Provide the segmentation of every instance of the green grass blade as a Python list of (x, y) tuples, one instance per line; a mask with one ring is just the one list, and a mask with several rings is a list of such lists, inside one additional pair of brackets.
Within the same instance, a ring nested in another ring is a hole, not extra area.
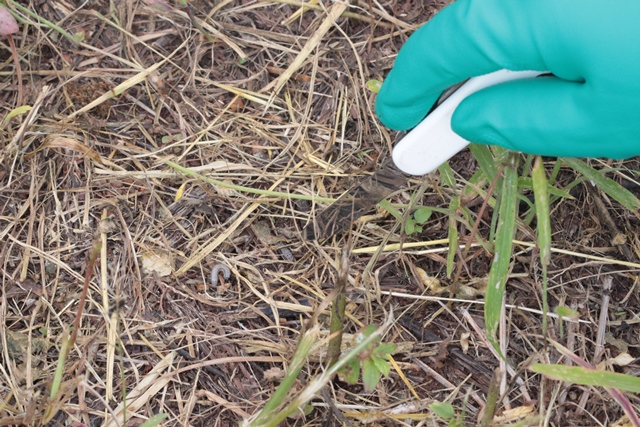
[(390, 214), (398, 221), (402, 221), (403, 216), (401, 212), (395, 207), (391, 204), (391, 202), (386, 199), (385, 199), (381, 201), (380, 201), (378, 205), (386, 210)]
[[(50, 21), (49, 21), (27, 8), (14, 1), (10, 1), (10, 6), (14, 7), (23, 13), (38, 21), (42, 25), (51, 29), (59, 33), (76, 46), (80, 42), (72, 35), (59, 26)], [(9, 9), (8, 9), (17, 20), (24, 23), (24, 20)]]
[(495, 176), (497, 172), (497, 168), (494, 159), (488, 146), (484, 145), (474, 144), (472, 142), (469, 146), (471, 152), (478, 163), (485, 176), (486, 179), (491, 180)]
[(550, 212), (548, 188), (544, 165), (541, 157), (537, 157), (532, 172), (532, 177), (535, 201), (535, 205), (537, 218), (537, 225), (538, 243), (542, 265), (549, 265), (550, 259), (551, 235)]
[(471, 198), (477, 195), (483, 197), (487, 194), (484, 188), (487, 182), (487, 179), (484, 173), (481, 169), (478, 169), (467, 182), (462, 192), (462, 196), (466, 198)]
[(613, 388), (630, 392), (640, 393), (640, 378), (634, 376), (606, 371), (601, 371), (578, 366), (555, 365), (539, 364), (532, 364), (529, 369), (534, 372), (542, 374), (553, 379), (589, 386), (598, 386), (608, 388)]
[[(547, 192), (551, 195), (557, 196), (561, 198), (574, 199), (568, 192), (558, 188), (552, 185), (547, 185)], [(533, 189), (533, 182), (532, 178), (520, 177), (519, 180), (519, 187), (529, 189)]]
[(560, 171), (562, 167), (563, 163), (561, 159), (557, 159), (554, 163), (554, 167), (550, 175), (549, 180), (549, 184), (552, 185), (554, 184)]
[[(458, 235), (457, 222), (453, 215), (450, 215), (449, 220), (448, 230), (449, 248), (447, 258), (447, 267), (446, 269), (447, 277), (450, 278), (453, 271), (454, 262), (458, 247)], [(460, 195), (456, 195), (452, 197), (450, 204), (450, 211), (452, 214), (456, 212), (460, 204)]]
[(451, 167), (448, 162), (444, 162), (438, 169), (439, 173), (442, 183), (443, 183), (451, 188), (455, 188), (456, 184), (455, 175)]
[(550, 204), (548, 190), (548, 184), (545, 172), (544, 163), (539, 155), (535, 160), (534, 165), (531, 171), (534, 192), (537, 223), (537, 238), (543, 272), (543, 281), (542, 285), (543, 289), (542, 296), (543, 308), (542, 329), (545, 336), (547, 332), (547, 314), (548, 310), (547, 293), (548, 282), (547, 273), (547, 268), (550, 262), (551, 236), (550, 211)]
[(511, 259), (516, 216), (518, 189), (517, 185), (518, 179), (518, 158), (517, 154), (511, 154), (508, 159), (502, 186), (499, 214), (496, 231), (495, 248), (495, 253), (488, 280), (485, 307), (485, 321), (489, 340), (500, 354), (497, 334), (505, 288)]
[(288, 369), (284, 377), (259, 414), (251, 424), (253, 426), (257, 426), (265, 424), (275, 415), (279, 406), (285, 402), (285, 398), (291, 389), (303, 366), (305, 365), (307, 357), (318, 338), (319, 328), (316, 326), (308, 330), (302, 335), (295, 351)]
[(609, 196), (617, 201), (628, 209), (634, 211), (640, 209), (640, 200), (632, 193), (614, 181), (604, 176), (601, 171), (596, 170), (580, 160), (572, 158), (563, 158), (562, 161), (583, 175), (595, 185), (603, 191)]

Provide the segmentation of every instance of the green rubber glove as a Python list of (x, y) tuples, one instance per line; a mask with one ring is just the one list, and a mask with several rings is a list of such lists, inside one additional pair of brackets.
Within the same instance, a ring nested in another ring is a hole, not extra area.
[(394, 66), (381, 88), (376, 105), (377, 115), (386, 126), (399, 130), (410, 129), (420, 122), (443, 90), (464, 79), (502, 69), (551, 71), (555, 76), (505, 83), (482, 90), (470, 96), (459, 105), (452, 118), (452, 129), (471, 142), (498, 145), (518, 151), (549, 156), (626, 158), (640, 154), (640, 0), (615, 0), (605, 3), (593, 0), (459, 0), (444, 9), (412, 35), (400, 51)]

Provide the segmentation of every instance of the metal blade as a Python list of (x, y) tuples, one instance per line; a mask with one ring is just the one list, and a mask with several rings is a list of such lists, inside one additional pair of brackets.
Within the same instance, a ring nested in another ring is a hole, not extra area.
[(339, 232), (353, 222), (371, 210), (371, 208), (406, 184), (410, 176), (402, 172), (396, 167), (391, 158), (388, 158), (374, 174), (363, 179), (324, 210), (315, 218), (315, 222), (308, 224), (305, 228), (305, 235), (308, 240), (327, 238)]

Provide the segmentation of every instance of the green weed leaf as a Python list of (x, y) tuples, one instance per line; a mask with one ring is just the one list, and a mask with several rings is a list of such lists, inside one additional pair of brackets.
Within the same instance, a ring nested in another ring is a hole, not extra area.
[(445, 419), (452, 419), (455, 415), (453, 406), (451, 404), (444, 402), (434, 402), (427, 406), (439, 417)]
[(634, 211), (640, 209), (640, 200), (632, 193), (614, 181), (604, 176), (601, 171), (596, 170), (580, 160), (572, 158), (563, 158), (562, 161), (583, 175), (596, 186), (628, 209)]
[(548, 189), (547, 181), (543, 163), (541, 157), (537, 157), (532, 170), (532, 178), (535, 200), (537, 223), (538, 245), (540, 252), (541, 263), (548, 266), (550, 262), (551, 230), (550, 219), (550, 213)]
[(17, 107), (10, 111), (7, 115), (3, 120), (2, 122), (2, 126), (3, 126), (10, 120), (14, 117), (18, 115), (20, 115), (26, 113), (32, 109), (32, 107), (28, 105), (24, 105), (24, 106)]
[(339, 372), (340, 375), (344, 381), (350, 384), (356, 384), (360, 376), (360, 360), (357, 358), (349, 360), (348, 364), (343, 367)]
[(416, 230), (416, 225), (415, 220), (414, 220), (411, 218), (407, 218), (407, 219), (405, 223), (405, 234), (409, 235), (413, 234)]
[(383, 82), (373, 79), (366, 82), (367, 89), (372, 92), (377, 94), (380, 90)]
[(363, 329), (362, 334), (364, 338), (368, 338), (369, 337), (377, 330), (378, 326), (374, 324), (370, 324)]
[(389, 362), (379, 357), (374, 354), (372, 354), (370, 358), (380, 373), (386, 377), (389, 375), (390, 371), (390, 366)]
[(139, 426), (142, 427), (155, 427), (161, 424), (164, 419), (168, 418), (168, 414), (164, 413), (160, 413), (153, 416), (148, 419)]
[(470, 144), (469, 148), (474, 157), (478, 163), (487, 180), (491, 180), (495, 176), (497, 172), (496, 162), (491, 153), (490, 148), (486, 145)]
[[(554, 186), (549, 184), (547, 186), (547, 190), (548, 194), (556, 196), (561, 198), (572, 199), (576, 199), (565, 191)], [(522, 188), (530, 189), (534, 189), (534, 183), (532, 178), (520, 177), (518, 180), (518, 186)]]
[(393, 353), (396, 349), (396, 345), (395, 344), (387, 343), (382, 343), (377, 346), (374, 351), (374, 354), (379, 357), (384, 358), (382, 359), (388, 360), (389, 355)]
[(517, 171), (518, 163), (518, 155), (512, 154), (509, 158), (505, 171), (502, 188), (495, 244), (495, 254), (489, 275), (485, 300), (485, 320), (488, 339), (500, 354), (499, 344), (497, 338), (497, 334), (505, 288), (511, 259), (517, 207), (517, 198), (518, 192), (517, 181), (518, 175)]
[(455, 175), (451, 167), (448, 162), (444, 162), (438, 169), (441, 181), (443, 183), (451, 188), (455, 188), (456, 184)]
[(427, 221), (428, 221), (433, 212), (431, 208), (423, 207), (421, 207), (414, 212), (414, 217), (415, 221), (419, 224), (423, 224)]
[(555, 308), (555, 312), (560, 316), (573, 320), (578, 320), (579, 318), (579, 312), (568, 307), (564, 306), (559, 306)]
[(613, 388), (640, 394), (640, 378), (629, 375), (606, 371), (602, 371), (576, 366), (537, 364), (532, 364), (529, 369), (534, 372), (543, 374), (548, 377), (558, 380), (571, 382), (571, 383), (589, 386), (598, 386), (608, 388)]
[(365, 392), (369, 393), (373, 391), (381, 377), (381, 373), (371, 358), (368, 358), (362, 361), (362, 378)]

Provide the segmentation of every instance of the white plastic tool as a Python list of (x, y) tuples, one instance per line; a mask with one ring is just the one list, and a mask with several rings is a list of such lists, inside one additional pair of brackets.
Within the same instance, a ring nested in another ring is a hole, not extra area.
[(462, 100), (473, 93), (484, 88), (508, 81), (519, 79), (533, 78), (545, 73), (540, 71), (518, 71), (501, 70), (469, 79), (436, 108), (419, 124), (409, 132), (394, 148), (392, 156), (396, 167), (407, 174), (418, 176), (431, 172), (467, 146), (469, 142), (458, 135), (451, 129), (451, 119), (455, 110)]

